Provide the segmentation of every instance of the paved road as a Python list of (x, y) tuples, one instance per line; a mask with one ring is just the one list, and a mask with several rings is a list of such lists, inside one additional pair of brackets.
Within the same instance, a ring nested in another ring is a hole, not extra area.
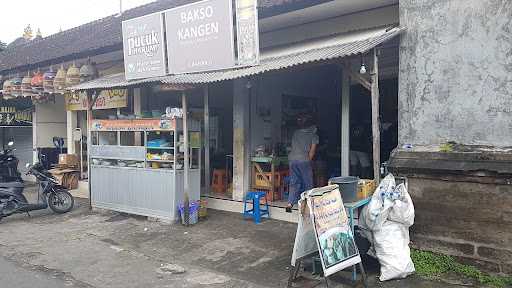
[(65, 281), (58, 279), (54, 279), (51, 275), (41, 272), (29, 270), (22, 268), (11, 262), (5, 260), (4, 258), (0, 257), (0, 287), (32, 288), (38, 287), (39, 288), (66, 288), (70, 287)]

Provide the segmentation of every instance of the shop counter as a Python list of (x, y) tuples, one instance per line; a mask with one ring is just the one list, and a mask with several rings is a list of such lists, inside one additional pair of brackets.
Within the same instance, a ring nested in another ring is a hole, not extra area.
[[(142, 168), (122, 167), (95, 165), (91, 165), (91, 181), (92, 203), (94, 207), (147, 216), (165, 219), (173, 221), (179, 217), (177, 206), (184, 201), (184, 170)], [(200, 186), (199, 181), (190, 181), (190, 199), (200, 199)], [(190, 179), (200, 179), (200, 169), (189, 169), (189, 175)]]

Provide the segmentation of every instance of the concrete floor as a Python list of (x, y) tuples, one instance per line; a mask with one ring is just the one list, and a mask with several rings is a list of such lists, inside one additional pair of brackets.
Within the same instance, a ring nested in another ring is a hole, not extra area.
[(61, 288), (72, 287), (69, 282), (64, 281), (48, 273), (22, 267), (6, 260), (0, 257), (0, 283), (3, 287), (32, 288), (36, 287), (41, 288)]
[[(57, 274), (68, 286), (85, 287), (137, 288), (142, 287), (285, 287), (289, 272), (289, 266), (296, 224), (273, 220), (268, 220), (259, 225), (242, 219), (241, 214), (209, 210), (209, 218), (192, 227), (148, 221), (144, 218), (114, 213), (90, 212), (87, 207), (88, 201), (76, 199), (77, 207), (69, 214), (55, 215), (49, 210), (35, 211), (30, 218), (25, 215), (17, 215), (0, 221), (0, 256), (18, 265), (44, 273)], [(405, 280), (377, 283), (375, 270), (369, 276), (370, 287), (452, 287), (445, 283), (427, 281), (414, 276)], [(346, 284), (349, 274), (343, 272), (334, 278), (330, 287), (354, 287)], [(184, 273), (175, 274), (161, 270), (162, 265), (174, 264), (176, 269), (185, 269)]]

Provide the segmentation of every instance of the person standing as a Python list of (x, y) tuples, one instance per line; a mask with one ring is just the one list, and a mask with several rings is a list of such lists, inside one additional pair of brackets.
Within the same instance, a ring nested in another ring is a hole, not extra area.
[(313, 188), (313, 181), (312, 160), (314, 159), (319, 139), (316, 126), (310, 124), (311, 116), (304, 114), (297, 118), (298, 129), (294, 133), (292, 139), (292, 146), (291, 151), (288, 156), (289, 163), (290, 177), (289, 191), (288, 204), (286, 208), (286, 212), (290, 212), (294, 204), (297, 203), (302, 192), (309, 190)]

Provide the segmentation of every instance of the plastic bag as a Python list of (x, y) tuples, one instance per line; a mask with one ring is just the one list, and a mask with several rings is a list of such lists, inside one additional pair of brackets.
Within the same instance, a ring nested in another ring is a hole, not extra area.
[(370, 202), (362, 211), (359, 224), (361, 229), (360, 234), (369, 240), (372, 245), (368, 253), (371, 256), (375, 256), (379, 261), (381, 265), (381, 271), (380, 280), (383, 281), (399, 278), (404, 278), (411, 274), (415, 271), (414, 265), (410, 257), (409, 238), (409, 228), (414, 222), (414, 206), (411, 198), (404, 184), (401, 184), (395, 187), (395, 178), (390, 174), (384, 178), (379, 186), (374, 193)]
[(381, 274), (378, 280), (383, 281), (400, 278), (404, 278), (414, 273), (415, 269), (414, 265), (410, 256), (409, 239), (409, 231), (407, 226), (391, 221), (386, 221), (380, 230), (373, 232), (375, 254), (381, 265), (380, 270)]
[(413, 225), (414, 223), (415, 212), (413, 203), (411, 198), (406, 189), (404, 184), (400, 184), (396, 187), (395, 191), (399, 192), (402, 195), (399, 201), (395, 201), (388, 215), (388, 220), (392, 221), (397, 222), (406, 226), (407, 228)]
[(379, 230), (383, 223), (387, 220), (390, 210), (394, 204), (391, 200), (387, 198), (383, 198), (381, 195), (391, 192), (395, 190), (395, 179), (393, 175), (389, 174), (383, 179), (373, 194), (372, 198), (369, 204), (363, 208), (360, 221), (362, 227), (368, 229), (372, 231)]

